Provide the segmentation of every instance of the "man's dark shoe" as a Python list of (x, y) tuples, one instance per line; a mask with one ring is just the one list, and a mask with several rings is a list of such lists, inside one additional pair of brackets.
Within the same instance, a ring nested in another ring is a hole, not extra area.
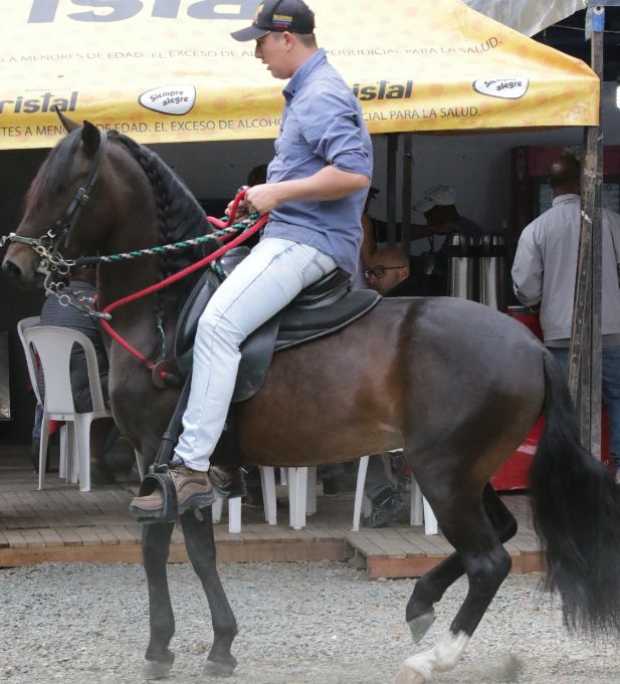
[(224, 498), (229, 498), (242, 497), (246, 495), (246, 488), (241, 468), (237, 467), (223, 466), (212, 465), (208, 472), (209, 478), (218, 495)]
[[(175, 465), (170, 467), (168, 472), (176, 492), (178, 514), (181, 515), (191, 508), (204, 508), (210, 506), (214, 503), (216, 496), (214, 487), (207, 472), (193, 470), (183, 465)], [(160, 489), (156, 489), (151, 493), (144, 496), (135, 497), (130, 504), (130, 511), (138, 517), (147, 517), (152, 514), (163, 509), (163, 497)]]
[(264, 502), (262, 493), (262, 489), (260, 485), (256, 486), (247, 485), (247, 492), (243, 503), (247, 506), (255, 508), (263, 508)]

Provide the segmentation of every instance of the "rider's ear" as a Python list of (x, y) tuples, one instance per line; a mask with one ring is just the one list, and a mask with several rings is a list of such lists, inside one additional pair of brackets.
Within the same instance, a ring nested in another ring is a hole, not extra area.
[(90, 157), (94, 156), (99, 148), (101, 140), (100, 130), (94, 125), (88, 121), (84, 121), (82, 131), (82, 140), (86, 154)]
[(55, 111), (67, 133), (69, 133), (77, 128), (79, 128), (79, 124), (68, 117), (56, 106), (54, 106), (51, 108)]

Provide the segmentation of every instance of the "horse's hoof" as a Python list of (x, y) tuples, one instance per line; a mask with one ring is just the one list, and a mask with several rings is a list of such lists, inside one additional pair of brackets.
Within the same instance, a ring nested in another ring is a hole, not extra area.
[(404, 663), (397, 675), (395, 682), (395, 684), (426, 684), (429, 680), (421, 673), (405, 663)]
[(143, 673), (144, 679), (148, 681), (155, 680), (165, 679), (169, 676), (174, 662), (153, 661), (147, 660), (143, 667)]
[(434, 610), (429, 611), (429, 612), (419, 616), (408, 622), (409, 627), (411, 631), (412, 637), (415, 643), (419, 643), (426, 634), (434, 622), (436, 618)]
[(233, 675), (236, 665), (236, 661), (223, 663), (210, 660), (207, 660), (204, 669), (204, 674), (210, 677), (214, 677), (223, 678), (230, 677)]

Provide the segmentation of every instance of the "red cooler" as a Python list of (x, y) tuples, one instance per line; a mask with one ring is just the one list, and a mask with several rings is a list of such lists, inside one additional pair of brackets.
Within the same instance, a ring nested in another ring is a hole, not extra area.
[[(515, 452), (502, 466), (490, 480), (496, 490), (501, 491), (520, 490), (527, 489), (529, 469), (538, 444), (544, 425), (544, 420), (542, 416), (533, 427), (526, 439)], [(543, 338), (537, 311), (527, 307), (519, 306), (511, 306), (506, 313), (528, 327), (539, 339)], [(603, 411), (602, 450), (603, 463), (609, 461), (608, 440), (608, 429), (606, 412)]]

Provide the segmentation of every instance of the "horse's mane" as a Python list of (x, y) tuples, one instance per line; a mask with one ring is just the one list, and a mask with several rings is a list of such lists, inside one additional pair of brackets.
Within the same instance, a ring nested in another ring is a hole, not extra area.
[[(212, 230), (207, 221), (204, 211), (192, 193), (183, 181), (156, 153), (126, 136), (115, 131), (110, 134), (112, 140), (119, 141), (138, 163), (145, 173), (152, 187), (157, 208), (161, 240), (162, 244), (171, 243), (204, 235)], [(196, 249), (168, 255), (165, 259), (165, 272), (177, 271), (209, 252), (211, 248), (203, 249)]]

